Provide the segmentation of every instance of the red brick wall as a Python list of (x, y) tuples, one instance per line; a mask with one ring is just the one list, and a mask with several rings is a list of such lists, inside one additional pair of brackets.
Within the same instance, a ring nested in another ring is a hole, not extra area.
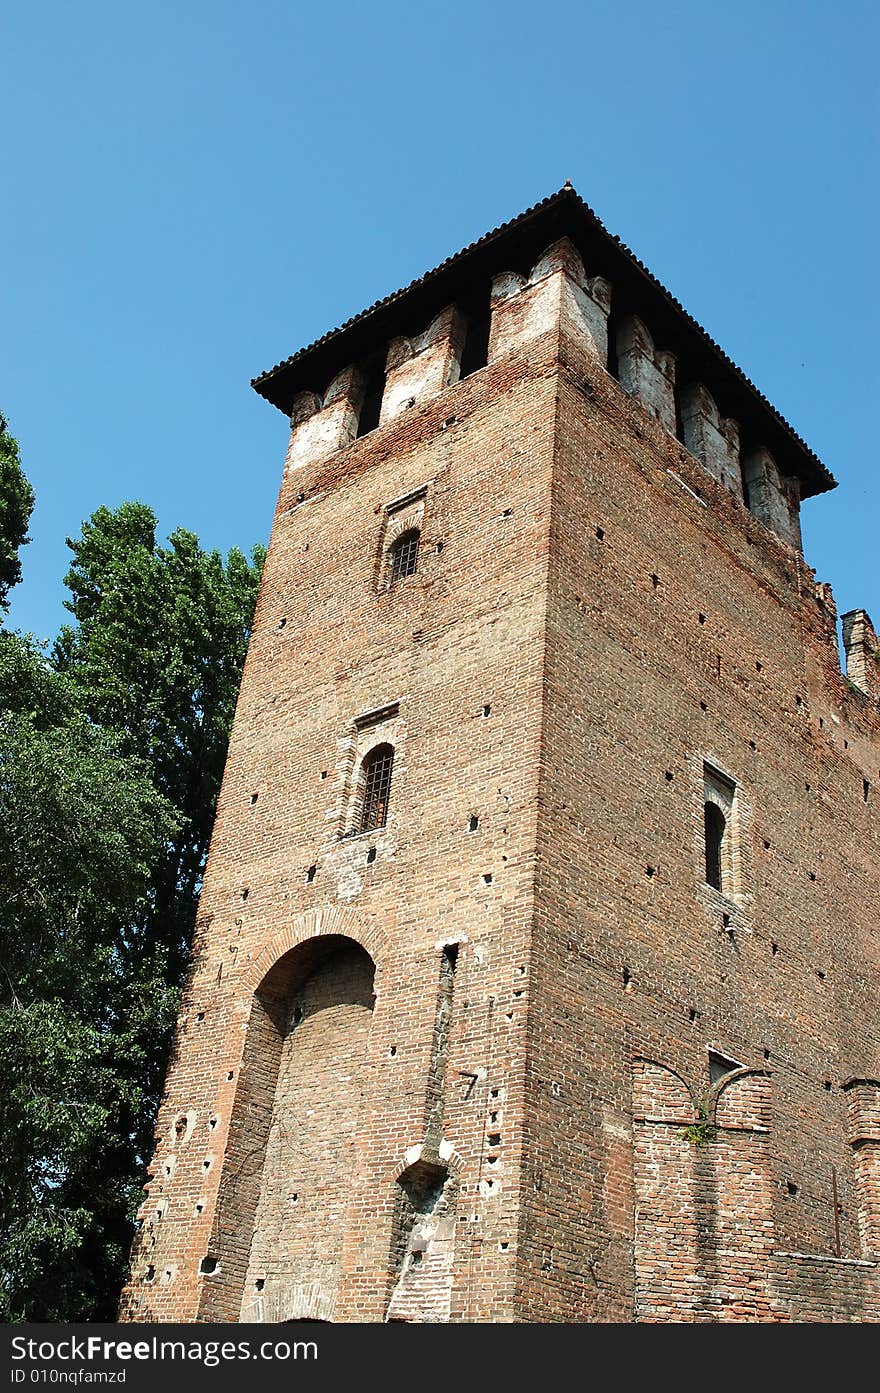
[[(647, 1055), (683, 1076), (695, 1104), (709, 1092), (707, 1048), (772, 1074), (772, 1125), (753, 1145), (764, 1160), (756, 1211), (726, 1232), (723, 1205), (736, 1216), (739, 1191), (715, 1194), (718, 1248), (733, 1245), (738, 1255), (716, 1263), (714, 1305), (727, 1307), (727, 1318), (759, 1319), (773, 1297), (759, 1292), (763, 1217), (771, 1212), (778, 1249), (834, 1255), (831, 1167), (838, 1173), (842, 1254), (859, 1258), (858, 1201), (841, 1084), (877, 1057), (878, 1005), (874, 927), (879, 909), (875, 802), (863, 800), (863, 781), (877, 765), (877, 709), (840, 679), (832, 621), (801, 558), (760, 525), (597, 367), (568, 346), (561, 382), (555, 469), (527, 1099), (530, 1142), (525, 1159), (522, 1305), (540, 1319), (631, 1318), (634, 1304), (631, 1227), (607, 1199), (608, 1176), (626, 1194), (621, 1138), (631, 1113), (633, 1055)], [(671, 1250), (658, 1245), (651, 1303), (670, 1320), (689, 1308), (674, 1277), (678, 1248), (699, 1256), (699, 1194), (677, 1188), (691, 1150), (672, 1129), (647, 1228), (667, 1236)], [(740, 902), (729, 905), (704, 884), (703, 761), (735, 777), (742, 806)], [(706, 1151), (723, 1177), (722, 1138)]]

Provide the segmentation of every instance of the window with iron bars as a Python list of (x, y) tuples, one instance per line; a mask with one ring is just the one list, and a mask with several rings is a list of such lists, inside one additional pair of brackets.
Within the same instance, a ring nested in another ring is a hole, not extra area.
[(417, 569), (420, 534), (419, 528), (412, 528), (401, 534), (395, 541), (390, 549), (389, 558), (391, 570), (390, 581), (392, 585), (401, 579), (416, 573)]
[(362, 765), (362, 773), (364, 782), (358, 831), (362, 833), (385, 826), (387, 819), (394, 755), (393, 746), (384, 743), (372, 750), (365, 758)]

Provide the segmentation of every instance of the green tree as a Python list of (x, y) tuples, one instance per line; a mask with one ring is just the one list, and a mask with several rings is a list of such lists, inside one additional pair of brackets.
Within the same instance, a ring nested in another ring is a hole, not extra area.
[[(113, 1320), (152, 1143), (151, 1139), (263, 558), (203, 551), (192, 533), (176, 530), (166, 548), (156, 544), (156, 519), (148, 507), (133, 503), (95, 512), (73, 543), (67, 607), (76, 622), (64, 627), (50, 658), (34, 641), (0, 632), (0, 1072), (0, 1320)], [(26, 527), (29, 502), (3, 540), (12, 561)]]
[(0, 412), (0, 612), (5, 612), (9, 606), (8, 596), (10, 589), (21, 579), (21, 567), (18, 552), (28, 540), (27, 529), (34, 502), (33, 492), (21, 466), (17, 441), (9, 434), (6, 418)]
[(0, 1015), (0, 1320), (110, 1318), (130, 1238), (130, 1215), (137, 1201), (140, 1162), (161, 1068), (153, 1044), (156, 1030), (167, 1036), (177, 997), (166, 952), (152, 934), (152, 876), (178, 826), (172, 809), (155, 789), (142, 762), (123, 752), (120, 739), (83, 716), (73, 683), (53, 671), (40, 648), (16, 635), (0, 633)]
[(65, 580), (72, 596), (65, 604), (77, 623), (63, 628), (55, 649), (55, 662), (77, 687), (84, 710), (98, 723), (120, 732), (126, 750), (144, 760), (156, 787), (179, 814), (179, 824), (154, 881), (156, 935), (166, 944), (172, 962), (182, 963), (194, 921), (196, 902), (210, 837), (265, 550), (256, 546), (249, 561), (235, 548), (224, 561), (219, 552), (203, 550), (194, 534), (178, 528), (165, 548), (156, 543), (156, 515), (142, 503), (126, 503), (114, 511), (100, 507), (83, 526), (81, 538), (68, 542), (74, 558)]

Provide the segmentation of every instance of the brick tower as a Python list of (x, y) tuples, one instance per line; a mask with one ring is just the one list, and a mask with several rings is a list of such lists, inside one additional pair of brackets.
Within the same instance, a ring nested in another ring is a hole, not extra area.
[(847, 676), (838, 667), (834, 602), (800, 555), (799, 503), (835, 482), (815, 455), (680, 305), (567, 187), (254, 381), (256, 390), (291, 419), (290, 441), (203, 889), (193, 954), (122, 1317), (129, 1320), (398, 1321), (866, 1320), (880, 1317), (880, 1005), (878, 1001), (880, 692), (877, 637), (864, 610), (843, 617)]

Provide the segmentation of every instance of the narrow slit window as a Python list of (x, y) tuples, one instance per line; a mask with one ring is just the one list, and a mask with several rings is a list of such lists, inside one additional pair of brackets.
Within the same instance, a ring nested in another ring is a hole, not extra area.
[(738, 901), (741, 869), (738, 843), (740, 822), (738, 789), (736, 782), (706, 761), (704, 767), (704, 831), (705, 883), (729, 900)]
[(394, 753), (393, 746), (384, 743), (372, 750), (365, 758), (362, 765), (363, 789), (359, 826), (358, 830), (362, 833), (386, 826), (390, 793)]
[(707, 883), (718, 891), (723, 891), (722, 874), (722, 852), (727, 824), (724, 814), (715, 802), (706, 801), (704, 808), (705, 830), (705, 874)]
[(479, 307), (467, 317), (465, 337), (460, 360), (460, 379), (463, 379), (487, 365), (491, 327), (491, 311), (488, 302)]
[(392, 585), (401, 579), (416, 573), (418, 565), (418, 556), (420, 540), (420, 530), (416, 528), (411, 528), (399, 536), (392, 545), (389, 552), (389, 561), (391, 570), (390, 581)]
[(675, 415), (675, 433), (676, 437), (681, 444), (686, 444), (683, 418), (681, 410), (681, 400), (679, 391), (675, 391), (674, 395)]
[(610, 375), (619, 381), (620, 375), (620, 369), (618, 349), (618, 336), (622, 317), (617, 305), (613, 301), (607, 324), (607, 353), (606, 366)]
[(359, 438), (367, 434), (377, 427), (379, 423), (385, 386), (385, 371), (380, 365), (376, 364), (367, 369), (365, 390), (358, 420), (357, 437)]

